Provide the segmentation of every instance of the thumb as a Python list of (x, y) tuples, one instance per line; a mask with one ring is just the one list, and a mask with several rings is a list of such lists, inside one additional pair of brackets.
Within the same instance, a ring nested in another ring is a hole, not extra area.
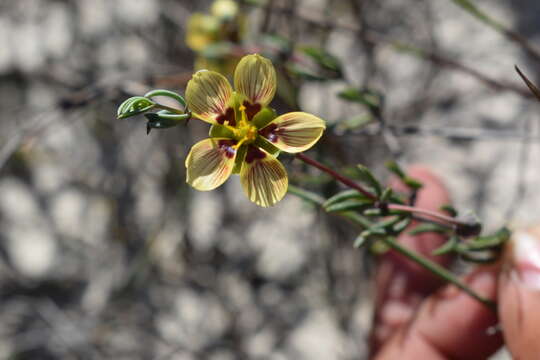
[(540, 342), (538, 337), (540, 331), (540, 283), (540, 226), (526, 231), (515, 231), (507, 249), (506, 265), (501, 275), (499, 290), (499, 315), (506, 344), (515, 359), (527, 359), (536, 358), (540, 352)]

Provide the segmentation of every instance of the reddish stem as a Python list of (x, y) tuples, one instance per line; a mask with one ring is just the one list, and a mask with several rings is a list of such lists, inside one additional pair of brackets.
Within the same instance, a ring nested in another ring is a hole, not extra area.
[(302, 153), (297, 153), (296, 157), (301, 160), (308, 164), (313, 166), (324, 172), (328, 173), (330, 175), (338, 181), (349, 187), (358, 191), (367, 197), (375, 201), (378, 200), (376, 196), (366, 190), (361, 186), (350, 179), (343, 176), (338, 173), (315, 160), (308, 157)]
[(297, 153), (296, 157), (308, 164), (311, 165), (328, 174), (338, 181), (349, 187), (358, 191), (375, 202), (375, 206), (389, 210), (404, 211), (413, 214), (420, 214), (447, 224), (454, 225), (459, 229), (467, 230), (472, 228), (475, 232), (479, 224), (464, 222), (448, 216), (429, 210), (406, 205), (396, 204), (388, 204), (378, 203), (378, 197), (367, 191), (363, 187), (352, 180), (340, 174), (317, 161), (308, 157), (302, 153)]
[(458, 226), (467, 226), (471, 225), (462, 222), (452, 217), (447, 216), (430, 210), (419, 208), (411, 206), (398, 204), (388, 204), (387, 207), (390, 210), (405, 211), (411, 213), (423, 215), (428, 217), (442, 221), (446, 223)]

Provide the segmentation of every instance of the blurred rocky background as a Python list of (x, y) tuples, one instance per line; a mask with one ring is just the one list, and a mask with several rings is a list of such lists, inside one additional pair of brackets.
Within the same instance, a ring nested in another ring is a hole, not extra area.
[[(187, 20), (194, 11), (207, 11), (210, 1), (166, 0), (0, 0), (0, 321), (0, 359), (299, 359), (366, 359), (371, 305), (369, 258), (351, 247), (355, 229), (290, 195), (273, 209), (261, 209), (244, 198), (236, 178), (212, 193), (197, 192), (186, 185), (183, 161), (191, 145), (206, 134), (207, 126), (196, 121), (165, 131), (154, 130), (147, 137), (143, 118), (115, 120), (116, 107), (129, 96), (140, 94), (155, 86), (182, 92), (192, 71), (194, 56), (184, 43)], [(309, 44), (326, 49), (343, 62), (346, 81), (303, 82), (299, 89), (299, 107), (325, 118), (333, 127), (316, 151), (327, 163), (344, 164), (366, 163), (383, 177), (382, 162), (393, 157), (405, 165), (420, 162), (430, 165), (448, 182), (457, 209), (475, 211), (490, 229), (507, 222), (519, 226), (538, 220), (540, 199), (535, 186), (539, 180), (538, 108), (512, 69), (516, 63), (534, 80), (540, 64), (512, 42), (480, 23), (449, 0), (293, 0), (268, 0), (260, 5), (241, 3), (250, 20), (249, 36), (275, 32), (299, 44)], [(540, 3), (532, 0), (484, 0), (474, 2), (537, 46), (540, 34)], [(376, 89), (385, 95), (384, 121), (361, 129), (343, 129), (341, 125), (366, 109), (337, 98), (336, 93), (352, 84)], [(332, 185), (317, 187), (318, 172), (308, 179), (301, 164), (285, 159), (294, 182), (323, 191)], [(423, 56), (394, 42), (424, 49)]]

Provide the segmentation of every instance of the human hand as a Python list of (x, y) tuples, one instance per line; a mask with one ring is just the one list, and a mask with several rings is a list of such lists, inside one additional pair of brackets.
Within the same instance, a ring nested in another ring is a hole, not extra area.
[[(378, 360), (390, 359), (483, 359), (488, 357), (505, 343), (515, 359), (540, 359), (540, 227), (527, 231), (515, 231), (503, 260), (498, 264), (479, 267), (463, 278), (464, 282), (480, 295), (498, 302), (498, 313), (493, 311), (451, 285), (443, 286), (443, 282), (419, 266), (392, 252), (385, 254), (378, 264), (376, 279), (376, 298), (374, 322), (370, 342), (373, 357)], [(415, 167), (410, 170), (410, 175), (424, 182), (425, 186), (418, 194), (417, 206), (437, 211), (441, 205), (448, 203), (448, 193), (441, 181), (426, 168)], [(412, 237), (404, 233), (398, 240), (443, 266), (448, 266), (452, 260), (450, 256), (432, 256), (430, 252), (446, 241), (441, 235), (428, 233)], [(402, 184), (395, 182), (392, 186), (398, 190), (406, 191)], [(491, 331), (498, 325), (501, 331)]]

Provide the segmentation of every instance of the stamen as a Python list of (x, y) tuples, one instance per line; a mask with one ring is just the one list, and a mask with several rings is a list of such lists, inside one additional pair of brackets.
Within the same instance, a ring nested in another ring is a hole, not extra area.
[(239, 110), (241, 114), (241, 118), (240, 123), (244, 126), (248, 124), (247, 116), (246, 111), (246, 107), (244, 105), (240, 105), (239, 108)]

